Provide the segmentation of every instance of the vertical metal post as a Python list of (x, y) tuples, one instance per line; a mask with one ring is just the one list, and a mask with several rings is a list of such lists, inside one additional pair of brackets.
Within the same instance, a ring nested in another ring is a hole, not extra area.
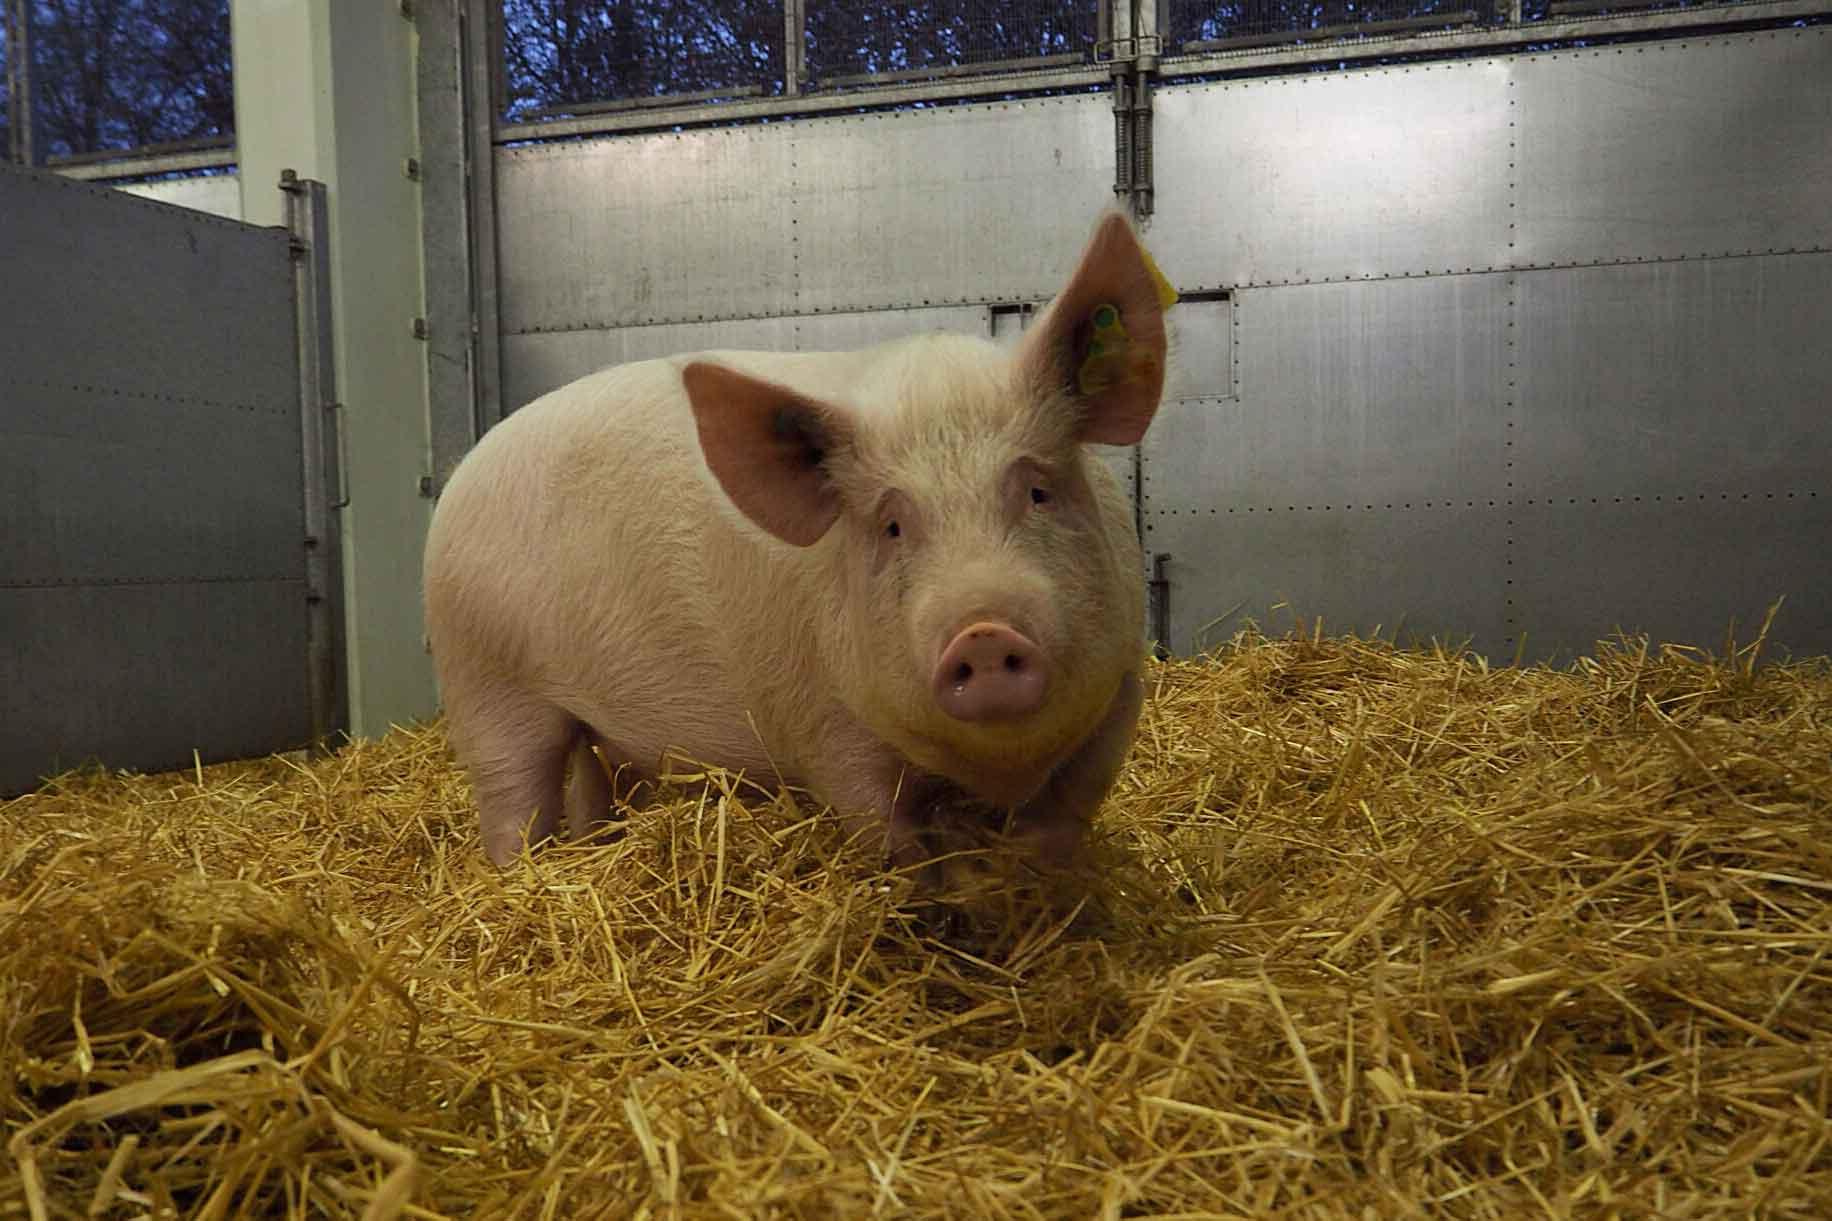
[(31, 165), (35, 163), (31, 74), (32, 61), (29, 0), (6, 0), (7, 66), (10, 159), (20, 164)]
[(307, 602), (307, 674), (314, 753), (329, 751), (331, 736), (349, 725), (348, 690), (345, 682), (340, 509), (350, 498), (341, 488), (345, 477), (341, 443), (342, 421), (335, 393), (328, 216), (324, 183), (299, 178), (287, 169), (281, 179), (287, 228), (292, 235), (296, 327), (298, 339)]
[(800, 94), (805, 74), (805, 0), (784, 0), (784, 96), (796, 96)]
[(494, 127), (504, 99), (501, 83), (501, 0), (461, 0), (459, 19), (462, 52), (465, 177), (468, 199), (467, 239), (471, 253), (471, 284), (472, 398), (479, 437), (504, 417), (501, 392), (498, 234), (494, 190)]

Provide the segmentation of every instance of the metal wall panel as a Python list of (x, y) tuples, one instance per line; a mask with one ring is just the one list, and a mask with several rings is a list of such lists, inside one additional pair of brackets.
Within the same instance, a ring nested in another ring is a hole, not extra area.
[(1352, 504), (1364, 512), (1446, 501), (1484, 503), (1500, 497), (1507, 429), (1502, 406), (1509, 276), (1497, 274), (1245, 290), (1233, 302), (1239, 397), (1182, 399), (1168, 402), (1144, 441), (1145, 509), (1315, 511)]
[(30, 788), (44, 771), (94, 756), (112, 766), (152, 768), (267, 751), (302, 745), (310, 738), (299, 378), (289, 237), (44, 173), (0, 167), (0, 265), (7, 268), (6, 324), (0, 330), (0, 618), (0, 792)]
[(1832, 254), (1791, 255), (1523, 272), (1518, 275), (1518, 426), (1512, 453), (1517, 494), (1521, 497), (1592, 500), (1783, 492), (1832, 486), (1832, 360), (1827, 357), (1826, 336), (1832, 332)]
[(204, 762), (257, 756), (306, 744), (309, 734), (303, 580), (244, 578), (220, 582), (176, 580), (142, 584), (71, 584), (17, 588), (0, 580), (0, 633), (7, 641), (0, 664), (0, 795), (28, 791), (47, 775), (91, 762), (149, 772), (192, 767), (194, 749)]
[(1674, 497), (1598, 505), (1538, 502), (1515, 508), (1515, 535), (1511, 544), (1510, 630), (1525, 631), (1527, 656), (1564, 662), (1620, 629), (1649, 635), (1656, 642), (1688, 642), (1720, 653), (1734, 619), (1738, 643), (1750, 642), (1770, 605), (1784, 598), (1766, 654), (1825, 655), (1832, 644), (1832, 487), (1821, 481), (1822, 491)]
[(1296, 283), (1333, 279), (1430, 274), (1505, 266), (1509, 257), (1511, 62), (1484, 60), (1162, 88), (1153, 95), (1157, 207), (1150, 239), (1167, 275), (1181, 288)]
[(1832, 246), (1832, 50), (1832, 27), (1821, 26), (1680, 42), (1657, 42), (1522, 57), (1516, 64), (1518, 157), (1516, 261), (1528, 264), (1680, 258)]
[(1169, 553), (1170, 639), (1163, 644), (1183, 655), (1221, 643), (1250, 618), (1271, 633), (1289, 629), (1298, 615), (1309, 625), (1321, 617), (1325, 632), (1375, 633), (1404, 642), (1432, 640), (1463, 642), (1490, 656), (1508, 655), (1504, 637), (1505, 511), (1498, 509), (1415, 505), (1411, 510), (1314, 505), (1272, 510), (1153, 509), (1148, 500), (1145, 516), (1147, 556)]
[(501, 324), (505, 333), (690, 321), (794, 312), (796, 245), (792, 125), (764, 125), (500, 149), (497, 154), (497, 195)]
[(1183, 299), (1169, 313), (1171, 347), (1165, 383), (1165, 398), (1200, 398), (1233, 397), (1237, 391), (1234, 352), (1235, 319), (1232, 300), (1226, 297), (1215, 299)]
[(1171, 553), (1171, 648), (1182, 652), (1216, 643), (1248, 616), (1270, 627), (1273, 606), (1289, 602), (1289, 611), (1346, 630), (1403, 629), (1423, 636), (1478, 637), (1479, 647), (1499, 647), (1504, 634), (1506, 405), (1504, 396), (1509, 276), (1498, 274), (1244, 290), (1230, 303), (1238, 394), (1169, 399), (1143, 442), (1143, 515), (1147, 551)]
[[(13, 385), (77, 385), (98, 390), (118, 390), (150, 406), (183, 398), (219, 407), (296, 410), (296, 369), (248, 357), (271, 348), (274, 316), (292, 309), (290, 276), (249, 276), (247, 268), (285, 262), (288, 236), (281, 230), (257, 228), (50, 174), (13, 171), (0, 178), (0, 237), (8, 249), (9, 312), (25, 324), (0, 327), (0, 375)], [(197, 308), (175, 312), (174, 303), (197, 300)]]
[(1102, 209), (1113, 206), (1113, 119), (1110, 99), (1101, 94), (814, 120), (794, 124), (796, 255), (800, 312), (1042, 299), (1058, 291)]
[(503, 351), (506, 403), (512, 409), (525, 405), (539, 395), (604, 368), (633, 361), (713, 349), (784, 351), (847, 350), (910, 334), (935, 330), (986, 334), (989, 314), (985, 307), (953, 307), (797, 317), (782, 317), (515, 335), (505, 337)]
[(119, 187), (123, 192), (208, 213), (231, 220), (240, 220), (242, 215), (241, 184), (238, 175), (231, 173), (167, 180), (163, 180), (126, 184)]
[(503, 149), (497, 163), (503, 326), (505, 334), (1038, 299), (1053, 293), (1112, 196), (1112, 115), (1102, 96), (1074, 96)]

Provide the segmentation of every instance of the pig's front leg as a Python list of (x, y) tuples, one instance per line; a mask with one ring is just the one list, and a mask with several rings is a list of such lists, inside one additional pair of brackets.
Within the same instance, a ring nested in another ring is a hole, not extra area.
[(912, 868), (923, 863), (928, 855), (923, 839), (927, 810), (936, 793), (937, 781), (911, 767), (899, 754), (850, 721), (843, 728), (827, 727), (822, 760), (809, 769), (810, 788), (842, 817), (857, 840), (882, 855), (892, 869)]
[(1014, 813), (1013, 830), (1027, 841), (1038, 866), (1057, 871), (1073, 865), (1078, 859), (1088, 827), (1122, 767), (1133, 743), (1143, 701), (1143, 687), (1136, 674), (1128, 674), (1096, 730), (1054, 771), (1042, 790)]

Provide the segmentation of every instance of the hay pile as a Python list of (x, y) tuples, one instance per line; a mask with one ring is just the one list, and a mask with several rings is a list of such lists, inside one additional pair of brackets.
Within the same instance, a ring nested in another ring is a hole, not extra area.
[(1348, 639), (1244, 634), (1210, 660), (1158, 665), (1138, 750), (1101, 822), (1104, 881), (1079, 911), (1011, 905), (997, 919), (940, 922), (806, 810), (717, 796), (631, 812), (624, 836), (606, 846), (551, 849), (501, 875), (483, 865), (466, 789), (436, 728), (402, 730), (309, 765), (277, 759), (158, 777), (68, 776), (0, 810), (0, 1216), (714, 1217), (1615, 1216), (1832, 1216), (1832, 675), (1822, 663), (1756, 668), (1753, 649), (1713, 659), (1621, 641), (1572, 671), (1490, 669), (1471, 657)]

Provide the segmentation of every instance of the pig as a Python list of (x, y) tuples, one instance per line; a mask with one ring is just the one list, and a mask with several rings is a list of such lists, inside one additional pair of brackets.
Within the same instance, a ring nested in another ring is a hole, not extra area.
[(771, 790), (800, 789), (848, 821), (897, 867), (921, 866), (932, 811), (962, 797), (998, 813), (1041, 871), (1069, 869), (1133, 742), (1142, 702), (1144, 573), (1132, 508), (1119, 483), (1088, 446), (1132, 446), (1145, 434), (1163, 395), (1171, 291), (1123, 214), (1101, 218), (1066, 285), (1015, 344), (937, 332), (843, 353), (702, 352), (611, 367), (536, 399), (490, 430), (456, 467), (433, 513), (424, 555), (425, 620), (451, 746), (472, 779), (487, 859), (500, 866), (561, 828), (581, 837), (609, 814), (617, 780), (653, 781), (671, 756), (731, 770)]

